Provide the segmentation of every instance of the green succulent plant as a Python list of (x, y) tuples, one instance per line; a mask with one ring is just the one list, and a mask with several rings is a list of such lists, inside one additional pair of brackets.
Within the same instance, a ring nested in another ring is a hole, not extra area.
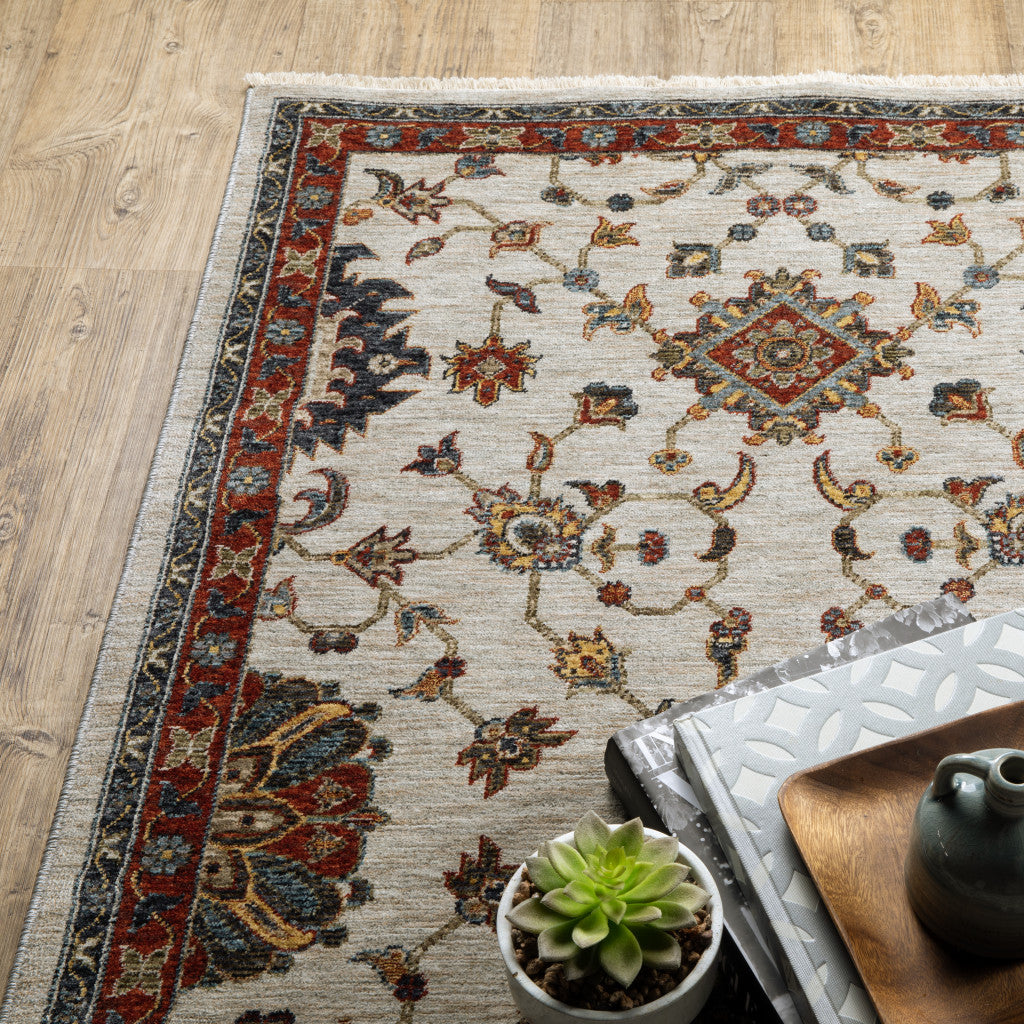
[(538, 936), (538, 955), (544, 961), (564, 963), (565, 976), (571, 981), (601, 968), (625, 988), (633, 982), (644, 963), (663, 969), (675, 969), (681, 962), (681, 949), (669, 932), (695, 924), (694, 912), (705, 905), (710, 895), (688, 879), (689, 867), (676, 861), (679, 844), (671, 837), (646, 838), (639, 817), (613, 829), (593, 812), (588, 812), (574, 829), (572, 844), (556, 840), (547, 841), (526, 863), (530, 878), (541, 892), (515, 906), (508, 915), (509, 922), (521, 930)]

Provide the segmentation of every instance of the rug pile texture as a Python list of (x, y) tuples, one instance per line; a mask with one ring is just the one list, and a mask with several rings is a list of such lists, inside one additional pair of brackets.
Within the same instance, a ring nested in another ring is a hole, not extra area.
[(610, 733), (667, 706), (940, 593), (956, 594), (978, 618), (1019, 604), (1024, 582), (1024, 85), (1015, 81), (814, 79), (706, 81), (400, 82), (266, 77), (251, 88), (237, 156), (206, 280), (6, 1005), (4, 1024), (350, 1024), (514, 1022), (492, 927), (503, 882), (539, 841), (567, 830), (588, 807), (618, 819), (601, 758)]

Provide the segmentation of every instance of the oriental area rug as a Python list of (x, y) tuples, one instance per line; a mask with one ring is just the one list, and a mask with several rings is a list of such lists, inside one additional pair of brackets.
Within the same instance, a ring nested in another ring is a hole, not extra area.
[(493, 923), (503, 883), (541, 840), (569, 830), (587, 808), (620, 820), (601, 767), (604, 744), (616, 729), (919, 601), (951, 592), (979, 617), (1019, 605), (1024, 581), (1024, 82), (1017, 80), (887, 80), (823, 76), (780, 80), (416, 81), (255, 75), (210, 264), (3, 1013), (4, 1024), (513, 1024)]

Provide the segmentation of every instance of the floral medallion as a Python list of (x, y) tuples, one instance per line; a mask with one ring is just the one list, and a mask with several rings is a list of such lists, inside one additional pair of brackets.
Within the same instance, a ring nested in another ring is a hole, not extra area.
[(493, 561), (507, 570), (519, 573), (531, 571), (566, 571), (580, 562), (584, 525), (577, 513), (560, 498), (526, 499), (506, 484), (496, 491), (480, 489), (474, 496), (474, 505), (466, 512), (484, 527), (479, 532), (480, 552), (488, 554)]
[(813, 282), (821, 273), (807, 269), (797, 276), (781, 268), (773, 275), (751, 270), (746, 276), (753, 280), (747, 295), (718, 302), (702, 291), (690, 301), (702, 311), (694, 332), (677, 332), (652, 355), (660, 365), (654, 372), (655, 379), (682, 378), (693, 379), (701, 396), (700, 404), (708, 411), (721, 408), (747, 416), (750, 427), (762, 438), (772, 438), (782, 445), (809, 434), (818, 426), (821, 414), (864, 406), (872, 377), (886, 377), (902, 368), (911, 352), (887, 332), (870, 329), (862, 312), (874, 299), (862, 291), (845, 300), (818, 296)]

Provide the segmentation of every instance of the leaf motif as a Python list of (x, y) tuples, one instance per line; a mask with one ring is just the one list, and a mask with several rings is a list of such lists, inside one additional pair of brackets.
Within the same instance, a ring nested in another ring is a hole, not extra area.
[(552, 466), (554, 455), (554, 443), (550, 437), (535, 431), (531, 431), (531, 435), (534, 441), (534, 447), (527, 459), (526, 468), (532, 473), (544, 473)]
[(690, 182), (680, 179), (665, 182), (652, 188), (641, 187), (641, 191), (652, 196), (665, 197), (675, 197), (683, 194), (690, 188)]
[(440, 251), (444, 246), (445, 240), (438, 236), (421, 239), (410, 248), (405, 257), (406, 264), (410, 265), (413, 260), (433, 255)]
[(633, 227), (636, 222), (631, 222), (615, 225), (602, 216), (599, 216), (599, 224), (592, 234), (591, 239), (591, 244), (602, 247), (611, 248), (627, 245), (640, 245), (639, 241), (629, 234), (629, 229)]
[(897, 198), (909, 195), (917, 191), (921, 186), (906, 186), (899, 182), (889, 179), (884, 179), (871, 182), (876, 192), (884, 196)]
[(929, 243), (936, 243), (948, 246), (958, 246), (966, 243), (971, 236), (971, 232), (964, 223), (962, 213), (957, 213), (948, 224), (940, 220), (931, 220), (927, 221), (933, 230), (929, 235), (922, 239), (922, 244)]
[(980, 336), (982, 329), (976, 315), (981, 307), (976, 300), (963, 300), (943, 301), (935, 288), (925, 282), (917, 282), (917, 295), (911, 304), (911, 312), (917, 318), (928, 322), (929, 329), (939, 332), (949, 331), (958, 324), (967, 327), (972, 337)]
[(532, 290), (515, 282), (504, 282), (496, 280), (493, 276), (488, 275), (485, 282), (490, 290), (503, 297), (510, 297), (515, 305), (525, 312), (533, 314), (540, 313), (535, 294)]
[(622, 306), (633, 322), (644, 322), (648, 321), (653, 311), (653, 306), (647, 297), (645, 284), (638, 284), (629, 290)]

